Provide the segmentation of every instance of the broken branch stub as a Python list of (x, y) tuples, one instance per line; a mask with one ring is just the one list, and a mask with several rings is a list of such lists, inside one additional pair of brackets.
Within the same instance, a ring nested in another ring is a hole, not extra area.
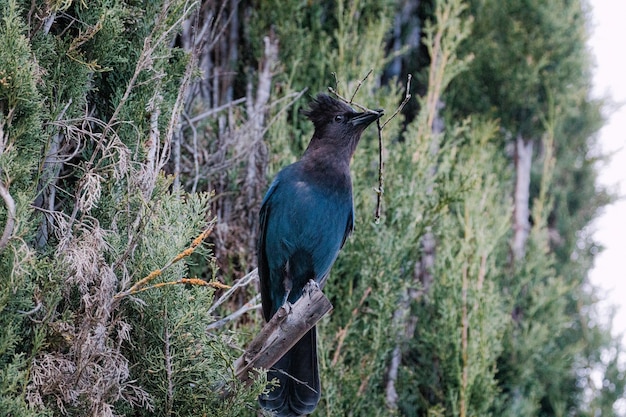
[(315, 282), (309, 281), (304, 288), (302, 297), (293, 304), (288, 303), (280, 307), (276, 313), (247, 348), (246, 352), (235, 361), (234, 366), (237, 378), (244, 383), (250, 383), (251, 371), (255, 369), (269, 369), (314, 326), (327, 313), (332, 309), (332, 305)]

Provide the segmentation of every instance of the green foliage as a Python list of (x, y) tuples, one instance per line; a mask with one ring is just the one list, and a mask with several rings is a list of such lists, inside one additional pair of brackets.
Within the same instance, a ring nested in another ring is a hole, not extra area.
[[(331, 2), (273, 1), (250, 2), (132, 1), (117, 0), (46, 2), (0, 0), (0, 181), (15, 202), (15, 227), (0, 254), (0, 405), (2, 415), (257, 416), (256, 396), (266, 387), (263, 374), (249, 388), (236, 381), (232, 364), (260, 328), (260, 317), (252, 314), (224, 328), (205, 331), (212, 314), (224, 314), (248, 301), (254, 289), (241, 290), (217, 311), (211, 309), (217, 294), (212, 287), (172, 284), (127, 295), (129, 287), (150, 274), (154, 285), (194, 276), (229, 283), (251, 268), (255, 215), (265, 179), (301, 155), (313, 128), (297, 111), (305, 100), (289, 101), (306, 88), (311, 96), (332, 86), (349, 99), (358, 86), (355, 102), (391, 113), (404, 98), (404, 76), (381, 85), (381, 72), (399, 54), (411, 53), (405, 61), (428, 66), (412, 68), (419, 112), (413, 119), (400, 114), (383, 130), (384, 186), (381, 222), (374, 222), (379, 152), (375, 129), (366, 130), (352, 163), (356, 229), (339, 258), (324, 291), (334, 304), (333, 314), (318, 323), (323, 395), (315, 416), (522, 416), (609, 415), (624, 392), (623, 349), (604, 327), (590, 320), (597, 296), (583, 288), (597, 248), (586, 227), (609, 197), (595, 189), (594, 135), (601, 123), (601, 103), (589, 99), (589, 61), (585, 51), (585, 8), (578, 2), (442, 0), (407, 9), (404, 2), (363, 0)], [(523, 262), (511, 263), (509, 250), (513, 179), (507, 143), (518, 134), (536, 142), (531, 179), (532, 225)], [(423, 18), (422, 50), (402, 46), (402, 13), (409, 9)], [(209, 223), (217, 245), (200, 245), (193, 257), (183, 257), (166, 268)], [(270, 80), (262, 80), (258, 69), (266, 64), (264, 37), (278, 42), (278, 61), (270, 64)], [(10, 215), (6, 202), (0, 205), (0, 227), (8, 223)], [(396, 355), (401, 357), (395, 378), (388, 372)], [(591, 374), (603, 374), (603, 386), (595, 387)], [(232, 103), (245, 95), (245, 105)]]
[[(498, 393), (497, 383), (494, 377), (494, 361), (502, 350), (500, 341), (507, 317), (502, 308), (503, 299), (497, 288), (497, 262), (498, 248), (504, 243), (508, 224), (508, 209), (505, 184), (502, 180), (505, 166), (492, 141), (495, 126), (482, 123), (471, 126), (463, 134), (467, 139), (466, 143), (459, 143), (444, 153), (458, 156), (451, 166), (453, 177), (464, 182), (464, 186), (458, 194), (458, 201), (451, 204), (450, 210), (443, 214), (436, 228), (437, 255), (433, 273), (435, 277), (428, 300), (417, 305), (418, 324), (414, 342), (417, 364), (408, 367), (410, 374), (415, 374), (421, 394), (417, 394), (418, 403), (414, 410), (430, 408), (428, 398), (432, 396), (446, 407), (447, 414), (488, 415), (489, 406)], [(407, 415), (412, 415), (409, 401), (404, 406)]]
[[(3, 286), (0, 295), (0, 323), (4, 327), (0, 341), (0, 408), (4, 415), (57, 415), (170, 414), (192, 415), (202, 409), (208, 415), (225, 415), (249, 408), (264, 385), (258, 382), (252, 390), (232, 382), (234, 372), (228, 371), (242, 341), (237, 337), (207, 336), (205, 329), (214, 292), (207, 287), (170, 286), (120, 298), (118, 293), (184, 251), (209, 221), (209, 195), (171, 191), (171, 180), (161, 175), (177, 120), (190, 61), (187, 55), (169, 45), (180, 23), (192, 10), (187, 2), (165, 2), (141, 9), (121, 1), (105, 2), (67, 2), (61, 10), (35, 8), (31, 12), (53, 19), (51, 27), (26, 27), (23, 12), (14, 2), (3, 2), (0, 62), (2, 77), (0, 174), (16, 204), (16, 224), (9, 245), (0, 251)], [(161, 275), (160, 280), (174, 281), (187, 276), (188, 264), (184, 258)], [(219, 399), (219, 387), (228, 384), (235, 395), (227, 403)], [(9, 216), (3, 206), (0, 212), (4, 223)], [(211, 253), (199, 248), (210, 261)]]
[[(447, 95), (450, 112), (459, 117), (474, 113), (499, 119), (502, 129), (500, 140), (504, 147), (517, 135), (537, 142), (530, 182), (532, 228), (523, 264), (512, 268), (500, 278), (501, 291), (507, 295), (506, 308), (512, 313), (513, 321), (507, 329), (503, 352), (498, 361), (498, 376), (503, 393), (495, 410), (496, 415), (566, 415), (584, 398), (583, 389), (594, 390), (593, 383), (578, 377), (581, 368), (605, 368), (606, 362), (589, 356), (589, 331), (607, 331), (588, 328), (585, 317), (595, 301), (587, 288), (586, 277), (598, 248), (586, 228), (600, 206), (610, 201), (605, 192), (596, 190), (592, 140), (602, 121), (600, 114), (601, 102), (590, 99), (589, 58), (586, 49), (586, 10), (583, 2), (494, 2), (478, 0), (469, 2), (469, 11), (475, 19), (475, 31), (462, 48), (472, 52), (475, 58), (463, 78), (455, 80)], [(502, 265), (507, 272), (507, 260), (503, 257)]]
[[(308, 87), (311, 92), (324, 91), (329, 85), (334, 86), (333, 72), (342, 77), (342, 82), (355, 82), (360, 79), (371, 69), (382, 68), (387, 57), (384, 56), (384, 42), (392, 23), (392, 14), (395, 8), (394, 2), (365, 0), (350, 1), (342, 0), (337, 2), (304, 2), (262, 1), (254, 11), (251, 20), (251, 39), (257, 39), (255, 47), (260, 48), (260, 40), (271, 30), (275, 30), (279, 38), (288, 41), (281, 44), (280, 55), (282, 63), (290, 65), (281, 76), (286, 78), (288, 85), (298, 88)], [(341, 85), (342, 89), (350, 91), (354, 87)]]
[(474, 113), (487, 114), (500, 120), (502, 127), (515, 137), (519, 133), (525, 138), (538, 139), (543, 131), (543, 115), (548, 114), (551, 99), (557, 100), (559, 106), (568, 102), (571, 94), (576, 94), (589, 78), (588, 63), (586, 59), (584, 11), (580, 2), (566, 0), (547, 3), (540, 1), (519, 2), (514, 0), (508, 1), (477, 0), (468, 2), (469, 11), (475, 20), (473, 35), (463, 48), (473, 53), (475, 58), (471, 68), (463, 78), (463, 88), (453, 88), (450, 100), (452, 106), (463, 114)]
[[(16, 222), (13, 231), (15, 238), (7, 242), (0, 252), (0, 326), (4, 329), (0, 333), (0, 408), (7, 416), (26, 416), (35, 414), (27, 407), (24, 395), (27, 380), (28, 344), (26, 336), (29, 332), (24, 312), (32, 309), (31, 298), (33, 283), (29, 271), (32, 261), (32, 252), (22, 239), (27, 238), (31, 231), (25, 215), (29, 213), (28, 207), (35, 191), (29, 176), (36, 165), (36, 151), (40, 145), (41, 125), (41, 98), (36, 87), (41, 71), (32, 58), (32, 53), (26, 35), (26, 28), (20, 16), (20, 10), (15, 1), (2, 1), (0, 5), (0, 47), (0, 185), (14, 201)], [(8, 227), (11, 215), (5, 195), (0, 210), (0, 223), (3, 228)]]

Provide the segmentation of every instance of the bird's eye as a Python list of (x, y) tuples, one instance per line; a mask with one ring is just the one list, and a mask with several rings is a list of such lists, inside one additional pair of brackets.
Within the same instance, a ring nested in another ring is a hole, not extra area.
[(337, 123), (343, 122), (344, 118), (344, 116), (342, 115), (336, 115), (334, 119)]

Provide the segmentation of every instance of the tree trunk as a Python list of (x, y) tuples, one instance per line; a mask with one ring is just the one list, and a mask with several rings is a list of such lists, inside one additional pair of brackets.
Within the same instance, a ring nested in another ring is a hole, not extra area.
[(526, 244), (530, 229), (529, 214), (530, 182), (533, 147), (533, 142), (525, 139), (519, 134), (515, 144), (515, 165), (516, 177), (514, 199), (513, 226), (514, 234), (512, 245), (512, 253), (513, 261), (516, 262), (520, 260), (524, 257)]

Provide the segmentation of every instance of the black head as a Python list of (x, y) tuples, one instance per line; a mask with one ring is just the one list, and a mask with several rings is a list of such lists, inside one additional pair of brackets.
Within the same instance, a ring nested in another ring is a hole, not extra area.
[(336, 146), (346, 145), (353, 151), (363, 131), (368, 126), (383, 115), (383, 110), (378, 110), (374, 112), (356, 112), (352, 107), (341, 101), (333, 98), (325, 94), (319, 94), (310, 104), (308, 110), (304, 110), (303, 114), (312, 121), (315, 127), (315, 132), (313, 142), (321, 141)]
[(356, 112), (352, 107), (341, 101), (333, 98), (325, 94), (318, 94), (316, 98), (309, 104), (309, 109), (302, 112), (315, 126), (316, 130), (332, 124), (344, 125), (360, 131), (364, 130), (368, 125), (382, 116), (384, 110), (378, 110), (374, 113)]

